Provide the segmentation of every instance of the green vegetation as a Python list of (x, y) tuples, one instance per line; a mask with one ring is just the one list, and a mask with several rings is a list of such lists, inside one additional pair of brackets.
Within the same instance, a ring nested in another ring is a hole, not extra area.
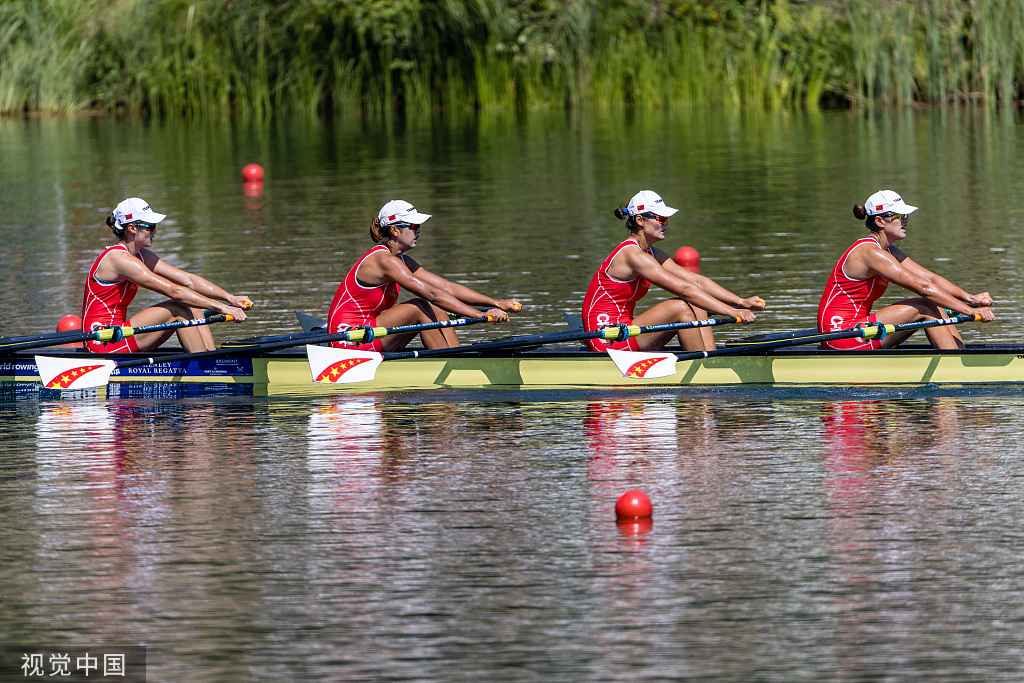
[(695, 0), (688, 2), (661, 0), (0, 0), (0, 113), (59, 113), (92, 109), (191, 116), (265, 116), (275, 112), (390, 115), (402, 111), (659, 108), (708, 104), (768, 108), (818, 106), (823, 103), (1011, 102), (1021, 98), (1024, 57), (1024, 0)]

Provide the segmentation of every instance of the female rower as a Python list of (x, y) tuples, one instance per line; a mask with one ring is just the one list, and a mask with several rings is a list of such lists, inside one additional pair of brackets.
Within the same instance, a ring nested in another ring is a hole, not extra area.
[[(116, 325), (145, 326), (201, 318), (205, 308), (229, 315), (237, 322), (245, 321), (246, 316), (242, 309), (253, 306), (248, 297), (232, 295), (213, 283), (166, 263), (150, 250), (157, 227), (166, 216), (153, 211), (147, 202), (138, 198), (129, 198), (120, 203), (106, 220), (119, 242), (105, 249), (92, 265), (86, 283), (82, 317), (84, 330)], [(96, 352), (115, 353), (153, 350), (169, 339), (173, 329), (142, 334), (107, 343), (92, 341), (86, 343), (86, 349)], [(211, 350), (216, 348), (211, 331), (207, 326), (179, 328), (177, 334), (182, 347), (189, 352)], [(127, 320), (127, 309), (140, 286), (166, 296), (168, 300), (145, 309)]]
[[(648, 189), (636, 194), (626, 207), (615, 209), (615, 217), (626, 221), (630, 236), (615, 248), (598, 269), (588, 287), (582, 310), (585, 329), (593, 330), (608, 324), (627, 324), (643, 326), (688, 322), (707, 318), (709, 312), (739, 318), (745, 325), (753, 322), (756, 316), (749, 311), (764, 309), (765, 301), (757, 296), (742, 298), (717, 284), (709, 278), (694, 273), (678, 265), (664, 252), (650, 245), (665, 239), (665, 224), (678, 210), (667, 206), (659, 195)], [(716, 347), (710, 327), (686, 330), (648, 333), (622, 341), (588, 340), (591, 350), (600, 351), (608, 349), (659, 350), (676, 334), (682, 347), (689, 351), (711, 350)], [(647, 293), (651, 282), (678, 297), (661, 302), (634, 318), (635, 304)]]
[[(479, 305), (491, 307), (485, 312), (499, 321), (507, 321), (507, 312), (521, 310), (521, 304), (515, 299), (496, 300), (426, 270), (405, 253), (416, 246), (421, 227), (432, 216), (417, 211), (410, 203), (402, 200), (392, 200), (385, 204), (372, 222), (370, 233), (376, 245), (357, 261), (339, 285), (329, 310), (328, 329), (333, 334), (347, 326), (367, 325), (388, 327), (412, 325), (448, 320), (448, 312), (467, 317), (479, 317), (483, 314), (473, 306)], [(334, 346), (376, 351), (394, 351), (404, 348), (416, 334), (406, 333), (378, 338), (369, 343), (355, 344), (334, 341)], [(458, 346), (459, 342), (453, 328), (439, 328), (419, 333), (425, 348), (446, 348)], [(417, 297), (396, 305), (402, 286)]]
[[(882, 190), (870, 196), (864, 206), (857, 205), (852, 209), (856, 218), (864, 221), (871, 235), (856, 240), (845, 252), (832, 270), (818, 309), (818, 330), (823, 333), (846, 329), (865, 323), (901, 324), (942, 318), (944, 308), (957, 313), (980, 314), (983, 322), (994, 321), (989, 292), (970, 294), (910, 259), (895, 243), (906, 238), (908, 218), (919, 209), (905, 203), (899, 194), (890, 190)], [(911, 330), (872, 340), (853, 338), (822, 343), (823, 348), (842, 349), (874, 349), (895, 347), (912, 334)], [(964, 343), (954, 326), (937, 326), (924, 329), (933, 347), (941, 349), (964, 348)], [(890, 281), (919, 295), (882, 308), (875, 314), (871, 313), (872, 305), (885, 291)]]

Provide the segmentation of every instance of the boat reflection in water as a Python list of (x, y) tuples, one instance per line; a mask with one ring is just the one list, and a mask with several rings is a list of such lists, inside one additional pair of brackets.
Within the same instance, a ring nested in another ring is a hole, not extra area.
[[(972, 514), (962, 506), (965, 485), (969, 487), (976, 468), (991, 468), (993, 464), (964, 458), (963, 434), (995, 420), (990, 406), (973, 406), (960, 400), (939, 399), (923, 400), (822, 402), (821, 415), (828, 558), (825, 565), (838, 622), (836, 651), (843, 670), (865, 674), (874, 662), (895, 661), (916, 650), (930, 651), (935, 644), (906, 641), (902, 634), (940, 632), (955, 626), (958, 608), (972, 612), (963, 581), (975, 572), (978, 559), (963, 547)], [(865, 657), (867, 642), (873, 643), (871, 657)], [(890, 672), (879, 669), (873, 673), (884, 679)], [(899, 625), (880, 631), (879, 624)]]
[(370, 511), (376, 502), (381, 483), (380, 476), (384, 452), (383, 417), (374, 397), (336, 398), (315, 403), (310, 412), (307, 436), (308, 450), (307, 464), (311, 475), (309, 494), (313, 505), (347, 509), (352, 512), (364, 513)]

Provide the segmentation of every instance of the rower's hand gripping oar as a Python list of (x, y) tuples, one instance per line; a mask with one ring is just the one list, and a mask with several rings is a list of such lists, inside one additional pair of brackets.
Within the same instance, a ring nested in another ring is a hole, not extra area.
[(116, 343), (126, 338), (145, 333), (205, 325), (235, 320), (231, 315), (217, 314), (206, 317), (134, 328), (126, 325), (102, 327), (89, 332), (75, 331), (29, 337), (13, 338), (6, 340), (0, 340), (0, 351), (18, 351), (67, 344), (76, 344), (89, 341), (97, 341), (107, 343)]
[(741, 322), (738, 317), (729, 317), (642, 327), (631, 325), (607, 325), (591, 331), (576, 329), (490, 341), (452, 348), (385, 353), (313, 346), (306, 346), (312, 377), (315, 382), (337, 384), (369, 381), (373, 379), (377, 368), (382, 361), (409, 358), (449, 357), (499, 349), (530, 347), (546, 344), (593, 339), (602, 339), (608, 341), (621, 341), (649, 332), (671, 331), (720, 325)]
[[(42, 383), (47, 388), (74, 390), (93, 388), (108, 384), (111, 373), (116, 369), (145, 366), (214, 357), (227, 357), (254, 352), (268, 351), (302, 345), (338, 341), (351, 341), (360, 340), (364, 343), (381, 336), (447, 327), (457, 327), (478, 323), (495, 321), (491, 315), (474, 318), (466, 318), (390, 328), (376, 328), (365, 326), (354, 327), (332, 334), (324, 333), (311, 335), (306, 333), (263, 343), (244, 344), (229, 348), (190, 353), (175, 354), (157, 358), (135, 358), (122, 360), (91, 359), (87, 353), (75, 358), (56, 358), (36, 355), (35, 359)], [(144, 329), (136, 328), (135, 334)]]
[(971, 322), (981, 322), (981, 314), (961, 314), (954, 317), (900, 324), (862, 324), (856, 327), (838, 331), (775, 339), (708, 351), (675, 353), (648, 353), (608, 350), (609, 355), (626, 378), (651, 379), (675, 374), (675, 363), (679, 360), (694, 360), (800, 345), (812, 344), (850, 338), (881, 339), (896, 332)]

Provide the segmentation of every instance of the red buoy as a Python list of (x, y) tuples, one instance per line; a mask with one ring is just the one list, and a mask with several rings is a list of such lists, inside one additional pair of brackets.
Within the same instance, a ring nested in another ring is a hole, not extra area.
[(57, 332), (80, 331), (82, 328), (82, 321), (80, 317), (75, 315), (65, 315), (58, 322), (56, 330)]
[(641, 491), (635, 489), (631, 489), (622, 494), (618, 499), (615, 506), (616, 515), (620, 519), (639, 519), (652, 517), (653, 508), (650, 500), (646, 494)]
[[(58, 322), (56, 329), (58, 333), (64, 332), (81, 331), (82, 327), (82, 321), (79, 316), (70, 314), (62, 317)], [(63, 344), (64, 347), (81, 347), (81, 343), (72, 343), (70, 344)]]
[(243, 180), (250, 181), (261, 181), (264, 177), (264, 170), (259, 164), (248, 164), (243, 169), (242, 174)]
[(699, 254), (697, 250), (689, 246), (682, 246), (675, 253), (673, 259), (677, 264), (693, 272), (699, 272)]

